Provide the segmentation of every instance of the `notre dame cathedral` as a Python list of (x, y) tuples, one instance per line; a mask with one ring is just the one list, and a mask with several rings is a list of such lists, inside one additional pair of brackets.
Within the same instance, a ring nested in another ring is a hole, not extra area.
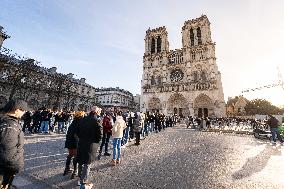
[(141, 107), (142, 111), (161, 112), (167, 115), (175, 114), (183, 116), (213, 117), (211, 116), (221, 117), (225, 117), (225, 104), (220, 72), (216, 63), (215, 50), (215, 43), (211, 40), (210, 22), (206, 16), (202, 14), (201, 18), (193, 19), (185, 22), (182, 28), (182, 49), (169, 50), (168, 34), (165, 27), (161, 27), (154, 29), (147, 29), (145, 39), (145, 52), (143, 58), (142, 92), (141, 101)]

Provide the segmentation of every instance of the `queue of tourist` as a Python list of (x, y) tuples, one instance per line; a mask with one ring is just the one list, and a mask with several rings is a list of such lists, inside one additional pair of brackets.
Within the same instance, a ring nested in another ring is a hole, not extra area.
[[(130, 140), (135, 141), (135, 145), (140, 145), (141, 138), (145, 138), (152, 133), (157, 133), (169, 127), (174, 126), (177, 122), (177, 116), (166, 116), (161, 113), (121, 112), (104, 112), (97, 106), (92, 107), (91, 111), (87, 113), (81, 111), (77, 112), (67, 112), (59, 111), (53, 112), (44, 108), (33, 112), (29, 109), (26, 102), (21, 100), (11, 100), (1, 109), (0, 126), (0, 188), (5, 189), (11, 186), (15, 175), (23, 168), (24, 164), (23, 148), (24, 142), (24, 133), (41, 133), (45, 134), (51, 132), (66, 133), (66, 137), (65, 148), (69, 149), (63, 176), (71, 172), (71, 162), (73, 166), (71, 177), (72, 180), (77, 174), (80, 179), (78, 183), (83, 188), (88, 188), (92, 185), (89, 181), (90, 165), (96, 159), (100, 160), (102, 156), (112, 156), (109, 163), (114, 166), (121, 164), (121, 148), (125, 148)], [(113, 149), (111, 154), (108, 145), (111, 138)], [(22, 117), (23, 123), (18, 122)]]
[[(77, 184), (85, 187), (91, 185), (88, 180), (88, 176), (90, 171), (90, 164), (96, 159), (100, 160), (102, 156), (112, 156), (110, 163), (113, 167), (121, 163), (121, 148), (125, 148), (130, 140), (134, 140), (136, 145), (140, 145), (141, 137), (145, 138), (150, 134), (154, 132), (157, 133), (176, 124), (176, 116), (166, 116), (160, 113), (153, 113), (147, 112), (146, 114), (139, 112), (120, 112), (122, 111), (114, 112), (101, 112), (101, 109), (97, 107), (93, 107), (92, 111), (87, 115), (83, 112), (76, 112), (73, 121), (69, 127), (66, 137), (65, 148), (67, 148), (69, 153), (66, 160), (66, 164), (63, 175), (66, 175), (71, 172), (71, 179), (75, 178), (77, 172), (80, 179)], [(111, 137), (113, 146), (112, 155), (109, 150), (109, 142)], [(73, 172), (71, 169), (71, 160), (73, 165)], [(97, 150), (100, 152), (96, 155)]]
[[(54, 132), (56, 126), (59, 133), (66, 132), (66, 139), (65, 146), (68, 150), (68, 154), (63, 173), (64, 176), (70, 173), (73, 180), (78, 174), (79, 180), (78, 184), (82, 188), (90, 188), (92, 184), (89, 179), (90, 166), (96, 159), (100, 160), (104, 156), (112, 156), (110, 159), (110, 165), (115, 166), (122, 163), (121, 152), (121, 148), (125, 148), (130, 140), (133, 140), (135, 145), (140, 145), (141, 138), (145, 138), (152, 133), (156, 133), (160, 132), (168, 127), (173, 127), (180, 120), (176, 115), (170, 116), (166, 116), (161, 113), (145, 112), (147, 113), (137, 112), (123, 112), (119, 111), (115, 112), (102, 112), (101, 107), (93, 106), (90, 112), (86, 113), (81, 111), (77, 112), (53, 112), (49, 111), (44, 108), (31, 114), (26, 102), (19, 100), (11, 100), (1, 109), (0, 124), (0, 189), (7, 189), (12, 184), (14, 177), (24, 167), (24, 157), (23, 153), (24, 137), (26, 130), (31, 133), (38, 132), (43, 133)], [(233, 118), (199, 118), (189, 117), (185, 119), (187, 127), (200, 128), (206, 127), (209, 128), (213, 125), (226, 126), (243, 123), (249, 124), (256, 128), (259, 122), (255, 120), (245, 120)], [(277, 128), (278, 121), (271, 114), (267, 123), (270, 127), (272, 134), (273, 142), (276, 142), (276, 135), (282, 144), (284, 143)], [(24, 119), (23, 128), (19, 122), (20, 118)], [(108, 145), (112, 139), (112, 153)], [(71, 162), (73, 166), (73, 171), (71, 168)]]

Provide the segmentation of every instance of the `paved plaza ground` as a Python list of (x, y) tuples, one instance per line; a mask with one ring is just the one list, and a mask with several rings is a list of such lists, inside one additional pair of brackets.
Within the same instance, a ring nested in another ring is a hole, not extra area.
[[(229, 188), (248, 189), (277, 189), (284, 188), (284, 181), (283, 177), (284, 167), (284, 161), (283, 156), (284, 150), (284, 146), (271, 146), (268, 141), (256, 140), (250, 135), (242, 135), (201, 132), (186, 128), (182, 125), (173, 128), (169, 128), (163, 132), (151, 135), (141, 142), (140, 146), (134, 146), (132, 143), (122, 151), (122, 164), (115, 167), (110, 166), (111, 157), (103, 157), (100, 161), (96, 161), (91, 171), (91, 176), (94, 183), (94, 188), (130, 188), (153, 188), (180, 189), (184, 188), (201, 189), (225, 189)], [(70, 180), (68, 176), (62, 176), (66, 154), (64, 147), (65, 135), (51, 134), (53, 135), (36, 135), (26, 136), (25, 153), (25, 170), (17, 176), (15, 183), (18, 189), (62, 188), (66, 189), (79, 188), (76, 184), (78, 179)]]

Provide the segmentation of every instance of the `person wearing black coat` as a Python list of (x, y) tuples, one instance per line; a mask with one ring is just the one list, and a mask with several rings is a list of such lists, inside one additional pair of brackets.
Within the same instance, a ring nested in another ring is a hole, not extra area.
[(38, 109), (37, 112), (36, 110), (32, 116), (33, 123), (32, 126), (33, 132), (38, 133), (40, 130), (41, 117), (41, 113)]
[(22, 131), (21, 125), (19, 123), (18, 119), (22, 117), (25, 112), (24, 111), (28, 109), (26, 102), (21, 100), (10, 100), (4, 107), (1, 111), (0, 118), (0, 189), (9, 188), (12, 184), (14, 177), (17, 173), (23, 169), (24, 165), (24, 155), (23, 157), (24, 149), (23, 150), (24, 143), (24, 135)]
[(158, 114), (156, 114), (155, 119), (155, 127), (156, 133), (160, 132), (162, 128), (161, 123), (160, 115)]
[(30, 111), (27, 111), (23, 116), (23, 118), (22, 118), (24, 121), (23, 127), (22, 129), (25, 134), (26, 127), (31, 134), (32, 132), (31, 122), (32, 120), (32, 115)]
[(281, 144), (282, 146), (284, 143), (284, 142), (280, 134), (278, 126), (280, 125), (278, 120), (273, 116), (269, 114), (268, 116), (269, 118), (267, 121), (267, 125), (269, 125), (272, 136), (272, 140), (271, 142), (272, 144), (276, 144), (276, 137), (277, 137)]
[(51, 117), (51, 115), (49, 111), (45, 108), (43, 108), (43, 111), (41, 113), (41, 126), (40, 131), (44, 133), (49, 133), (49, 125)]
[(75, 136), (75, 133), (78, 126), (80, 120), (84, 117), (85, 113), (81, 111), (80, 112), (76, 112), (73, 120), (71, 124), (68, 129), (66, 136), (65, 147), (66, 148), (68, 149), (68, 156), (67, 156), (65, 169), (63, 174), (64, 176), (67, 174), (71, 171), (70, 168), (71, 161), (73, 158), (73, 169), (74, 167), (71, 177), (72, 180), (75, 176), (77, 171), (77, 160), (76, 155), (77, 151), (78, 141), (79, 141), (77, 136)]
[(78, 174), (80, 178), (80, 184), (85, 186), (89, 186), (88, 178), (90, 170), (90, 164), (97, 158), (96, 153), (98, 149), (100, 141), (102, 137), (102, 122), (100, 117), (99, 116), (101, 112), (100, 108), (96, 106), (94, 106), (91, 111), (89, 115), (80, 120), (76, 130), (75, 132), (79, 139), (77, 151), (77, 159), (79, 166), (78, 170)]

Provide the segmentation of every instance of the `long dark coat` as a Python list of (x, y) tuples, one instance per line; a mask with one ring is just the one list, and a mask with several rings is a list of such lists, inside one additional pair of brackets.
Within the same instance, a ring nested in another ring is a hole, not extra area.
[(79, 165), (80, 164), (89, 164), (93, 162), (96, 158), (96, 153), (98, 149), (96, 148), (102, 137), (102, 135), (101, 128), (102, 130), (101, 120), (97, 117), (93, 115), (89, 115), (80, 120), (78, 126), (76, 130), (76, 134), (79, 138), (77, 153), (77, 157)]
[(24, 143), (24, 135), (22, 131), (22, 129), (17, 119), (6, 115), (0, 115), (0, 174), (2, 173), (3, 175), (3, 171), (8, 170), (17, 173), (24, 167), (24, 157), (23, 155), (24, 151), (23, 147)]
[(67, 135), (66, 134), (65, 148), (70, 149), (77, 149), (78, 144), (78, 140), (79, 141), (77, 137), (75, 137), (75, 133), (79, 123), (80, 118), (74, 118), (74, 119), (68, 128)]

